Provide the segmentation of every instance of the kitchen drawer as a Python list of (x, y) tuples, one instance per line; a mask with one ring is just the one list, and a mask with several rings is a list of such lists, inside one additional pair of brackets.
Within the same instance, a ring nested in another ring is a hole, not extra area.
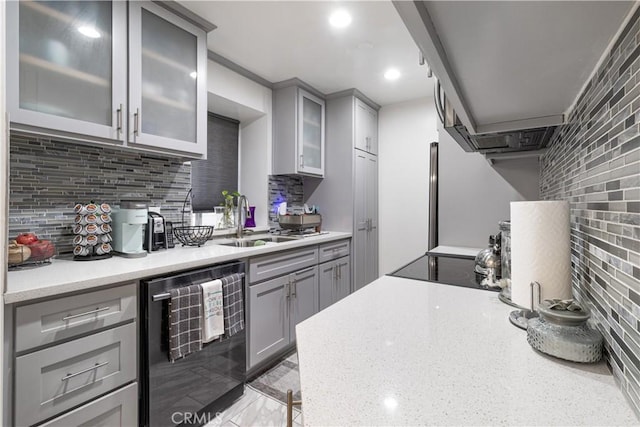
[(113, 325), (136, 317), (136, 286), (134, 282), (126, 285), (48, 301), (16, 307), (16, 351), (20, 352), (32, 348), (70, 338), (105, 327)]
[(319, 263), (323, 263), (329, 261), (342, 257), (350, 255), (350, 239), (340, 240), (340, 241), (323, 244), (319, 246)]
[(138, 421), (138, 398), (137, 383), (133, 383), (117, 391), (104, 396), (46, 423), (39, 427), (62, 427), (81, 426), (104, 427), (129, 427), (137, 425)]
[(311, 247), (298, 249), (293, 251), (284, 252), (253, 258), (249, 260), (249, 283), (255, 283), (286, 274), (317, 264), (318, 260), (318, 250), (316, 245)]
[(17, 425), (30, 425), (51, 417), (114, 389), (136, 378), (136, 323), (131, 323), (25, 355), (16, 358), (15, 373), (16, 377), (15, 394), (15, 420)]

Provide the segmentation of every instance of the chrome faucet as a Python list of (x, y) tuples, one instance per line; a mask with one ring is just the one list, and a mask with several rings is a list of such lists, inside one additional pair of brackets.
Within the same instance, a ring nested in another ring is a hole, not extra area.
[(246, 219), (250, 214), (248, 201), (245, 195), (239, 195), (237, 198), (237, 213), (236, 217), (237, 221), (237, 231), (236, 236), (238, 239), (242, 238), (244, 229), (244, 223)]

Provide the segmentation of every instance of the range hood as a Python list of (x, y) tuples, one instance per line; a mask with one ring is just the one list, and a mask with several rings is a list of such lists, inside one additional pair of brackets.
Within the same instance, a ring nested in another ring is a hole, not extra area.
[(463, 124), (443, 92), (439, 82), (435, 86), (436, 95), (434, 97), (436, 104), (436, 108), (445, 129), (450, 135), (461, 147), (465, 152), (478, 152), (487, 156), (504, 155), (508, 153), (516, 153), (529, 152), (528, 154), (535, 155), (543, 153), (549, 142), (557, 126), (545, 126), (522, 129), (515, 129), (506, 131), (477, 134), (471, 134)]

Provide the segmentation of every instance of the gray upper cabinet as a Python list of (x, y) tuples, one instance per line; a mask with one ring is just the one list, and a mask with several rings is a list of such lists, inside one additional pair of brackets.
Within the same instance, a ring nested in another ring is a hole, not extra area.
[(93, 1), (13, 1), (7, 4), (7, 104), (12, 128), (74, 140), (105, 142), (154, 151), (171, 152), (187, 158), (206, 158), (206, 32), (153, 2)]
[(130, 50), (129, 85), (129, 124), (128, 145), (163, 149), (192, 154), (198, 157), (206, 158), (206, 96), (206, 32), (152, 2), (129, 2), (129, 46)]
[(324, 177), (325, 139), (325, 101), (319, 97), (297, 86), (278, 87), (274, 92), (274, 147), (273, 174), (299, 174), (320, 177)]
[(377, 155), (378, 153), (378, 114), (376, 110), (372, 108), (361, 100), (357, 98), (355, 100), (355, 148)]
[(54, 2), (7, 1), (7, 107), (13, 127), (32, 131), (53, 130), (89, 136), (99, 139), (124, 142), (125, 130), (123, 119), (126, 115), (126, 77), (127, 55), (126, 24), (126, 2), (84, 1)]

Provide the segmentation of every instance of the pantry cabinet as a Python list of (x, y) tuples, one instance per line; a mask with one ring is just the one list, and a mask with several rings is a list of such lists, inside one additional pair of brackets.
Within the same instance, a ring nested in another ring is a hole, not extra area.
[(169, 152), (195, 159), (206, 158), (206, 32), (190, 22), (151, 2), (66, 1), (62, 2), (31, 1), (7, 2), (7, 105), (12, 129), (81, 141), (106, 143), (153, 151)]
[(355, 196), (354, 211), (355, 215), (354, 232), (355, 257), (354, 288), (356, 290), (375, 280), (378, 276), (378, 173), (377, 156), (355, 149)]
[(352, 290), (360, 289), (378, 277), (378, 159), (375, 153), (377, 149), (377, 112), (378, 106), (357, 90), (351, 90), (327, 96), (327, 161), (326, 174), (331, 177), (320, 182), (309, 197), (307, 203), (332, 207), (331, 215), (323, 219), (323, 227), (333, 230), (353, 233), (351, 250)]
[(378, 155), (378, 114), (376, 110), (368, 105), (357, 97), (355, 100), (355, 130), (354, 143), (356, 148), (375, 155)]
[(299, 86), (276, 87), (274, 91), (274, 141), (273, 174), (299, 174), (320, 177), (324, 177), (325, 139), (325, 101), (320, 97), (315, 95)]

